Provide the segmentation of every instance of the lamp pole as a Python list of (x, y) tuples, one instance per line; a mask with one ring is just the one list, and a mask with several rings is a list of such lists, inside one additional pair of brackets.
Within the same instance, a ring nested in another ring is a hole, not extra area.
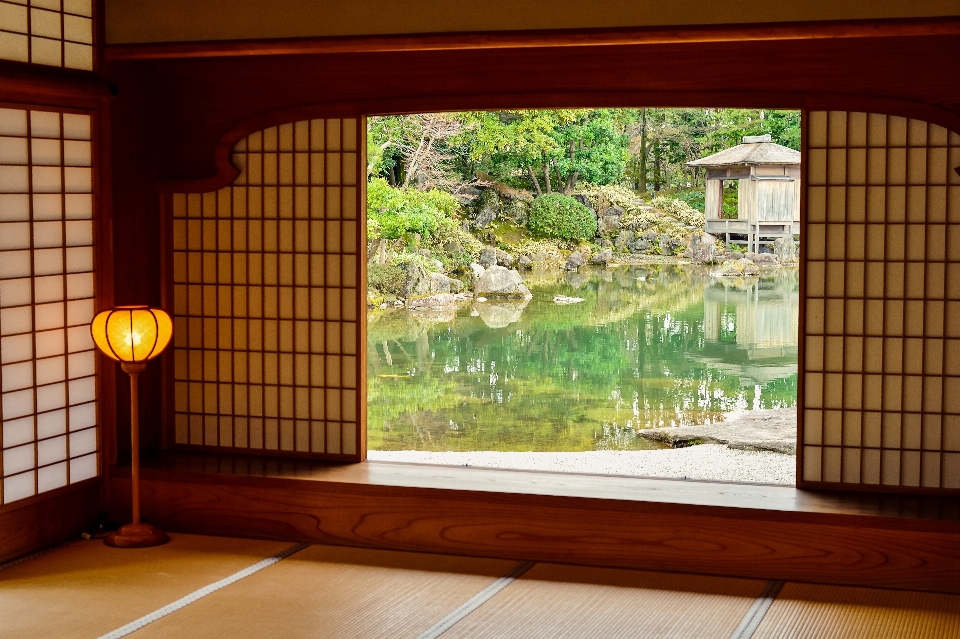
[(131, 482), (132, 504), (132, 524), (137, 525), (141, 524), (140, 503), (139, 425), (138, 375), (146, 369), (146, 362), (121, 362), (121, 369), (130, 376), (131, 410)]

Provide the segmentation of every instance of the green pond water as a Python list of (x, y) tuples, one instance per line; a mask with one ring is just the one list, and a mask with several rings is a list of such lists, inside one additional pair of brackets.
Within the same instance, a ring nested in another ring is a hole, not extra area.
[[(526, 272), (523, 277), (534, 296), (529, 302), (466, 302), (455, 311), (412, 312), (402, 309), (371, 312), (368, 329), (368, 438), (370, 450), (475, 451), (539, 451), (637, 450), (662, 447), (635, 435), (638, 429), (711, 423), (732, 410), (796, 407), (797, 385), (798, 271), (782, 270), (761, 278), (711, 278), (705, 268), (669, 265), (587, 270), (574, 274), (559, 272)], [(562, 305), (553, 302), (555, 295), (584, 298), (584, 302)]]

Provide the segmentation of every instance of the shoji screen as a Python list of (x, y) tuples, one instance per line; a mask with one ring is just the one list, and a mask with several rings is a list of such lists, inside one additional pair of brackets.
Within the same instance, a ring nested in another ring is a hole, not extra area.
[(234, 147), (233, 162), (242, 171), (233, 184), (214, 193), (172, 195), (174, 350), (174, 441), (176, 445), (360, 460), (364, 427), (362, 362), (365, 309), (362, 291), (365, 240), (362, 234), (362, 122), (350, 118), (294, 122), (251, 134)]
[(0, 59), (85, 70), (92, 70), (94, 65), (93, 46), (93, 0), (0, 0)]
[(960, 178), (953, 168), (960, 166), (960, 136), (941, 127), (899, 117), (850, 112), (810, 112), (806, 130), (807, 204), (806, 245), (806, 300), (801, 478), (802, 482), (877, 486), (892, 489), (960, 489)]
[(4, 504), (96, 476), (98, 445), (94, 347), (88, 328), (94, 309), (93, 200), (91, 122), (90, 115), (0, 108), (0, 387), (1, 459), (0, 503)]

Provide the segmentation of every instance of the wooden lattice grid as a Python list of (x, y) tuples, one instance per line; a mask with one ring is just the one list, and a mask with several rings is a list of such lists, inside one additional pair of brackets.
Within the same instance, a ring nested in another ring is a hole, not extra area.
[(88, 327), (94, 313), (94, 290), (92, 117), (88, 114), (0, 107), (0, 394), (0, 447), (4, 451), (0, 460), (0, 503), (8, 503), (98, 475), (98, 439), (94, 347)]
[(960, 166), (960, 134), (922, 121), (870, 113), (821, 111), (808, 113), (804, 139), (806, 182), (804, 347), (801, 360), (803, 421), (800, 471), (802, 484), (861, 484), (903, 489), (960, 489), (960, 315), (960, 178), (953, 168)]
[(361, 155), (362, 123), (355, 119), (315, 119), (276, 126), (251, 134), (234, 146), (233, 163), (242, 171), (233, 184), (216, 192), (172, 195), (172, 217), (174, 340), (174, 443), (182, 447), (216, 447), (302, 456), (361, 459), (366, 415), (363, 406), (364, 372), (365, 300), (361, 299), (364, 252)]
[(0, 59), (85, 70), (94, 70), (94, 57), (93, 0), (0, 0)]

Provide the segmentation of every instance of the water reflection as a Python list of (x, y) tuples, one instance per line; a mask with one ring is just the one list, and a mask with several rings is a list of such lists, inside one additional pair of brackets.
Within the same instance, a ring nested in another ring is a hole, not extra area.
[[(789, 407), (796, 405), (798, 296), (797, 271), (781, 271), (769, 277), (719, 282), (704, 269), (689, 267), (625, 267), (611, 270), (586, 270), (578, 274), (548, 272), (525, 274), (525, 280), (535, 297), (528, 302), (468, 303), (454, 313), (417, 316), (403, 310), (377, 311), (369, 321), (369, 446), (375, 450), (437, 450), (568, 451), (651, 448), (657, 446), (634, 436), (638, 428), (709, 423), (733, 409)], [(556, 305), (552, 299), (557, 295), (585, 298), (580, 304)]]

